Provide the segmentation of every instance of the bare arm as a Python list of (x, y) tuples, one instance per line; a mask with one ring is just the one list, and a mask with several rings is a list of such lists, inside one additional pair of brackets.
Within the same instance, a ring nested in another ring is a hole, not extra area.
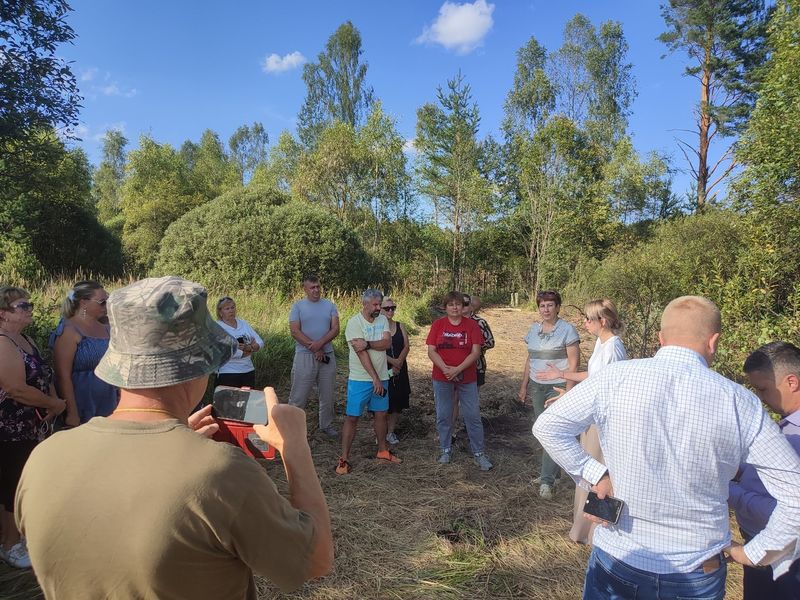
[[(568, 371), (575, 373), (578, 372), (578, 368), (580, 360), (580, 353), (579, 344), (576, 343), (566, 347), (568, 367)], [(567, 391), (574, 387), (577, 380), (572, 380), (568, 379), (565, 386)]]
[(404, 346), (397, 358), (401, 367), (404, 361), (405, 363), (406, 358), (410, 351), (410, 343), (408, 335), (406, 330), (401, 323), (397, 325), (401, 328), (403, 339)]
[(552, 363), (547, 363), (548, 368), (536, 372), (537, 378), (543, 380), (563, 379), (574, 382), (580, 382), (584, 380), (588, 377), (588, 372), (584, 371), (565, 371), (557, 369)]
[(258, 425), (254, 426), (256, 433), (265, 441), (277, 449), (280, 454), (287, 477), (290, 501), (293, 506), (311, 516), (314, 522), (314, 533), (313, 546), (307, 574), (308, 579), (321, 577), (329, 573), (333, 565), (334, 553), (329, 510), (315, 469), (307, 439), (305, 411), (287, 404), (278, 404), (273, 388), (265, 388), (270, 417), (266, 426)]
[(61, 399), (55, 396), (54, 391), (51, 385), (51, 395), (45, 394), (36, 388), (27, 384), (25, 378), (25, 367), (19, 352), (12, 342), (4, 337), (0, 337), (0, 388), (6, 391), (9, 396), (21, 404), (46, 409), (48, 413), (54, 416), (60, 414), (66, 407), (66, 403)]
[(305, 347), (310, 349), (311, 345), (313, 344), (313, 340), (312, 340), (301, 331), (301, 321), (290, 321), (289, 325), (292, 338)]
[(75, 354), (80, 340), (80, 334), (72, 327), (65, 326), (61, 335), (57, 337), (54, 347), (54, 359), (56, 379), (56, 386), (59, 394), (66, 402), (66, 413), (67, 425), (76, 426), (80, 424), (78, 413), (75, 392), (71, 377)]
[(481, 345), (473, 344), (471, 350), (469, 354), (462, 363), (455, 367), (457, 373), (461, 373), (476, 362), (480, 356), (481, 352)]
[(527, 397), (527, 392), (530, 376), (530, 362), (527, 357), (524, 362), (523, 374), (518, 395), (518, 402), (525, 405)]

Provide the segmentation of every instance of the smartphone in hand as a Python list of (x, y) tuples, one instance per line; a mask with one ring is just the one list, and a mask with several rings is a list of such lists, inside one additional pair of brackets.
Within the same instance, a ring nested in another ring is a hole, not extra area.
[(253, 428), (254, 424), (266, 425), (268, 421), (268, 410), (265, 396), (263, 391), (246, 388), (237, 388), (225, 386), (216, 386), (212, 402), (212, 413), (219, 425), (219, 430), (212, 438), (218, 441), (224, 441), (238, 446), (247, 454), (255, 458), (275, 459), (275, 449), (264, 442), (255, 432)]
[(599, 518), (612, 524), (616, 524), (619, 520), (624, 503), (622, 500), (611, 496), (606, 496), (600, 500), (595, 492), (589, 492), (588, 496), (583, 508), (583, 512)]

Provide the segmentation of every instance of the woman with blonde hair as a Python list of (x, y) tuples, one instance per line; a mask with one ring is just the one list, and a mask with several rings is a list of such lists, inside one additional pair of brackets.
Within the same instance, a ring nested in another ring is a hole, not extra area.
[(62, 317), (55, 331), (51, 334), (50, 345), (53, 349), (56, 377), (56, 386), (59, 393), (67, 402), (65, 426), (75, 426), (84, 423), (96, 416), (109, 416), (118, 404), (119, 390), (95, 376), (94, 370), (109, 346), (109, 328), (107, 322), (106, 302), (109, 295), (98, 281), (78, 281), (70, 290), (62, 305)]
[[(618, 335), (623, 327), (614, 303), (608, 299), (589, 300), (584, 309), (584, 323), (587, 330), (597, 338), (593, 352), (588, 362), (588, 371), (566, 371), (558, 368), (552, 363), (547, 363), (547, 368), (536, 373), (537, 377), (552, 379), (558, 378), (577, 383), (597, 373), (608, 364), (627, 358), (626, 350)], [(575, 542), (587, 544), (591, 543), (594, 524), (583, 516), (583, 507), (588, 493), (582, 486), (578, 485), (575, 492), (573, 525), (568, 536)], [(581, 444), (590, 455), (600, 462), (604, 462), (596, 426), (592, 425), (581, 435)], [(560, 394), (547, 402), (547, 407), (560, 398)]]

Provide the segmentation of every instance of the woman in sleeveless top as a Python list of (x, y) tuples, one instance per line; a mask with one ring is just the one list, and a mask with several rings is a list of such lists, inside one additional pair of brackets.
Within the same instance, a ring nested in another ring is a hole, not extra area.
[[(537, 377), (547, 379), (560, 378), (577, 383), (594, 375), (610, 363), (627, 359), (625, 347), (617, 334), (623, 329), (615, 306), (611, 300), (603, 299), (589, 301), (585, 307), (585, 328), (593, 335), (597, 336), (594, 350), (588, 362), (588, 371), (561, 370), (549, 362), (547, 368), (536, 373)], [(569, 534), (570, 539), (578, 543), (591, 544), (595, 524), (583, 516), (583, 509), (588, 493), (582, 486), (578, 485), (575, 490), (573, 524)], [(581, 436), (581, 444), (588, 454), (600, 462), (604, 461), (596, 426), (592, 424)], [(547, 406), (559, 399), (561, 395), (548, 400)]]
[(399, 440), (395, 433), (395, 427), (399, 416), (403, 410), (409, 408), (409, 399), (411, 391), (406, 358), (410, 349), (408, 335), (403, 325), (399, 322), (394, 320), (397, 304), (392, 298), (387, 296), (383, 298), (381, 310), (389, 322), (391, 336), (391, 346), (386, 352), (391, 374), (388, 393), (389, 400), (388, 419), (388, 432), (386, 436), (386, 441), (391, 444), (398, 444)]
[(0, 534), (0, 558), (15, 568), (27, 568), (31, 566), (25, 545), (16, 526), (13, 513), (15, 492), (24, 464), (38, 442), (42, 426), (46, 427), (66, 406), (64, 400), (57, 397), (52, 382), (52, 372), (42, 359), (33, 341), (21, 332), (32, 322), (33, 304), (29, 302), (29, 294), (21, 288), (0, 286), (0, 502), (3, 506)]
[(95, 416), (109, 416), (118, 404), (118, 389), (95, 376), (94, 369), (107, 350), (109, 342), (109, 329), (106, 323), (106, 302), (108, 295), (100, 283), (93, 281), (82, 281), (75, 284), (62, 304), (62, 318), (50, 339), (50, 344), (53, 349), (56, 374), (56, 383), (59, 394), (67, 401), (66, 426), (75, 426), (86, 422)]

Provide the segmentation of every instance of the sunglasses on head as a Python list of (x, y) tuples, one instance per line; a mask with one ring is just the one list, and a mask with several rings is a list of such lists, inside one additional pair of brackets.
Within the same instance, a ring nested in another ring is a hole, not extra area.
[(382, 310), (391, 311), (395, 311), (397, 307), (396, 305), (392, 305), (390, 306), (386, 306), (382, 307)]
[(25, 311), (32, 311), (34, 307), (33, 303), (26, 301), (22, 301), (24, 302), (19, 302), (17, 305), (9, 307), (13, 310), (15, 310), (19, 309)]

